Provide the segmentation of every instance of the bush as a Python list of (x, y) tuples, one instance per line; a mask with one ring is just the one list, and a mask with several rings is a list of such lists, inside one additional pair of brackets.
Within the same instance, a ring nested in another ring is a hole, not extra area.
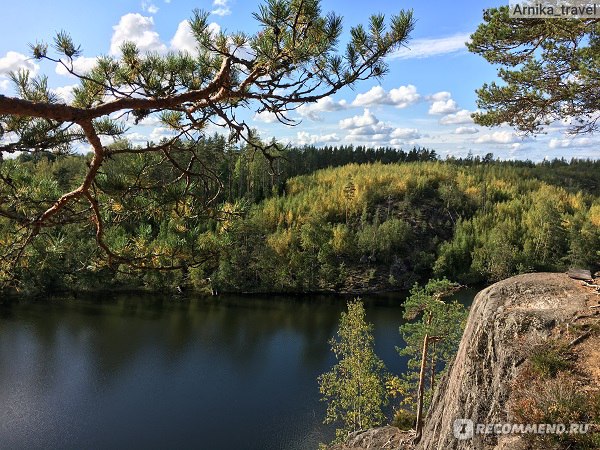
[(405, 431), (409, 430), (414, 429), (416, 421), (416, 414), (413, 413), (404, 409), (397, 409), (394, 414), (391, 424), (401, 430)]
[(533, 371), (540, 376), (548, 378), (548, 377), (555, 378), (560, 371), (568, 370), (572, 365), (569, 359), (571, 355), (566, 344), (558, 341), (550, 341), (534, 346), (531, 353), (529, 360)]

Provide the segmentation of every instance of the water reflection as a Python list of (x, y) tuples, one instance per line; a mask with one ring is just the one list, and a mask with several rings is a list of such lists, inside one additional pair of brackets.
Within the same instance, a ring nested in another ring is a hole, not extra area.
[[(327, 342), (335, 332), (345, 300), (331, 297), (293, 298), (247, 298), (225, 297), (205, 299), (188, 299), (161, 297), (107, 296), (103, 298), (4, 303), (0, 308), (0, 448), (19, 448), (208, 448), (307, 449), (332, 438), (332, 430), (321, 425), (325, 407), (319, 400), (316, 377), (334, 364)], [(401, 313), (399, 296), (367, 301), (368, 319), (375, 323), (377, 351), (392, 371), (402, 370), (405, 363), (397, 355), (393, 347), (400, 344), (398, 329)]]

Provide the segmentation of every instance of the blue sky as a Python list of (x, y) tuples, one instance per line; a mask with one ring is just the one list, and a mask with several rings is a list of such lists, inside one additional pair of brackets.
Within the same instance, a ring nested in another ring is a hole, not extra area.
[[(351, 25), (366, 23), (369, 14), (379, 12), (390, 16), (402, 8), (413, 9), (417, 22), (408, 47), (388, 58), (390, 72), (381, 82), (365, 81), (322, 102), (301, 108), (293, 117), (302, 121), (296, 127), (286, 127), (264, 114), (259, 116), (247, 111), (247, 120), (266, 140), (272, 137), (296, 144), (334, 145), (345, 144), (398, 147), (408, 149), (416, 145), (435, 149), (441, 155), (466, 155), (469, 151), (481, 155), (491, 152), (502, 158), (538, 160), (557, 157), (599, 157), (597, 136), (570, 137), (564, 134), (564, 127), (559, 124), (551, 127), (545, 135), (524, 139), (508, 127), (484, 128), (473, 124), (469, 114), (476, 109), (475, 89), (495, 78), (496, 69), (480, 57), (469, 53), (463, 44), (481, 21), (484, 8), (507, 3), (492, 0), (451, 2), (443, 1), (393, 1), (373, 0), (366, 2), (322, 0), (323, 11), (334, 11), (344, 17), (345, 32)], [(29, 59), (28, 44), (37, 40), (50, 41), (56, 31), (67, 30), (84, 51), (78, 67), (83, 70), (92, 64), (96, 55), (117, 53), (119, 43), (126, 39), (135, 41), (141, 49), (161, 51), (194, 48), (185, 22), (195, 7), (214, 12), (209, 17), (213, 27), (230, 31), (257, 31), (257, 25), (250, 15), (260, 2), (239, 0), (201, 0), (197, 2), (178, 0), (108, 0), (101, 2), (20, 0), (3, 5), (3, 28), (0, 43), (0, 94), (14, 95), (6, 74), (22, 66), (48, 75), (51, 86), (66, 100), (76, 80), (61, 72), (52, 64), (34, 62)], [(146, 126), (132, 128), (132, 140), (159, 139), (166, 131), (150, 121)]]

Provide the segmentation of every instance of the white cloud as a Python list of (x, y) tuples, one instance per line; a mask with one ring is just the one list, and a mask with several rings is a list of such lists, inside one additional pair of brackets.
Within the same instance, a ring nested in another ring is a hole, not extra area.
[(466, 50), (465, 44), (470, 38), (470, 33), (464, 33), (451, 36), (436, 38), (424, 38), (411, 40), (408, 45), (393, 53), (389, 58), (396, 59), (424, 58), (457, 52)]
[(378, 104), (388, 104), (388, 95), (385, 91), (381, 86), (375, 86), (365, 93), (357, 95), (355, 99), (352, 103), (352, 105), (357, 106), (368, 106)]
[[(95, 65), (98, 59), (94, 57), (78, 57), (72, 61), (73, 66), (73, 70), (78, 74), (82, 75), (88, 73)], [(70, 74), (67, 70), (60, 62), (56, 64), (55, 72), (60, 75), (70, 76), (68, 77), (76, 78), (75, 76)], [(68, 66), (69, 62), (64, 61)]]
[(379, 120), (376, 116), (373, 115), (369, 109), (364, 109), (363, 115), (340, 120), (339, 125), (341, 129), (349, 130), (346, 139), (353, 141), (361, 141), (368, 142), (373, 145), (389, 144), (396, 145), (412, 140), (421, 138), (421, 136), (417, 129), (400, 128), (396, 128)]
[(600, 144), (597, 140), (594, 140), (588, 137), (581, 137), (577, 138), (572, 138), (558, 139), (554, 138), (549, 141), (549, 148), (554, 149), (566, 148), (581, 147), (587, 147)]
[(160, 119), (157, 115), (151, 115), (146, 117), (137, 123), (135, 117), (132, 115), (128, 115), (126, 121), (129, 125), (133, 125), (146, 127), (151, 127), (164, 126)]
[(142, 0), (142, 10), (151, 14), (156, 14), (159, 10), (159, 8), (154, 4), (146, 0)]
[(417, 129), (405, 128), (397, 128), (391, 133), (390, 138), (395, 139), (402, 141), (412, 140), (415, 139), (419, 139), (421, 136)]
[(194, 37), (188, 20), (184, 20), (179, 23), (175, 34), (171, 40), (170, 43), (172, 49), (182, 51), (186, 51), (192, 54), (196, 52), (196, 45), (197, 43)]
[(387, 92), (380, 86), (375, 86), (365, 93), (361, 94), (358, 94), (352, 104), (354, 106), (389, 105), (393, 105), (399, 108), (404, 108), (416, 103), (420, 100), (421, 96), (417, 92), (415, 85), (408, 85), (406, 86), (401, 86)]
[(463, 124), (468, 124), (473, 123), (473, 119), (471, 117), (472, 112), (465, 109), (463, 109), (453, 114), (449, 114), (445, 116), (440, 119), (440, 124), (446, 125)]
[(349, 134), (351, 136), (371, 136), (382, 135), (389, 136), (394, 128), (380, 121), (376, 123), (371, 125), (367, 125), (350, 129)]
[(334, 133), (323, 135), (317, 135), (311, 134), (305, 131), (300, 131), (302, 132), (297, 132), (297, 136), (296, 141), (297, 145), (315, 145), (327, 143), (339, 142), (340, 140), (336, 133)]
[(354, 129), (366, 127), (375, 125), (381, 122), (372, 114), (368, 108), (365, 108), (362, 116), (356, 116), (349, 118), (340, 120), (339, 125), (342, 129)]
[(149, 140), (148, 136), (144, 134), (137, 132), (130, 132), (128, 133), (127, 134), (127, 140), (134, 144), (138, 145), (142, 145), (148, 142)]
[(454, 113), (458, 111), (458, 107), (455, 101), (451, 97), (450, 93), (446, 91), (442, 91), (432, 95), (428, 98), (432, 103), (429, 109), (429, 114), (436, 115), (440, 115)]
[(8, 51), (4, 57), (0, 57), (0, 91), (7, 92), (11, 84), (10, 80), (8, 78), (8, 73), (17, 71), (21, 69), (28, 70), (31, 76), (35, 76), (39, 70), (39, 66), (30, 58), (20, 53), (12, 51)]
[(406, 86), (401, 86), (397, 88), (390, 90), (389, 95), (391, 101), (393, 105), (399, 108), (403, 108), (413, 104), (420, 100), (420, 96), (417, 92), (415, 85), (408, 85)]
[(458, 127), (456, 128), (454, 133), (457, 134), (474, 134), (479, 132), (480, 131), (476, 128), (474, 127), (465, 126), (461, 127)]
[(342, 110), (347, 108), (347, 104), (346, 100), (335, 101), (330, 97), (325, 97), (321, 99), (314, 103), (306, 104), (301, 105), (297, 110), (300, 116), (309, 118), (314, 121), (318, 121), (322, 119), (320, 113), (325, 112), (330, 112)]
[(164, 127), (157, 127), (152, 130), (149, 137), (149, 140), (155, 142), (159, 142), (163, 139), (165, 139), (172, 138), (174, 134), (174, 131), (168, 128)]
[(211, 22), (207, 27), (207, 29), (212, 36), (214, 36), (218, 34), (221, 30), (221, 27), (215, 22)]
[(68, 104), (71, 103), (74, 97), (73, 94), (73, 89), (79, 85), (75, 84), (72, 84), (74, 85), (69, 85), (55, 88), (51, 89), (51, 91), (58, 95), (61, 99), (64, 102)]
[(450, 99), (445, 101), (437, 101), (431, 104), (429, 111), (429, 114), (436, 115), (440, 115), (452, 113), (458, 111), (458, 106), (453, 99)]
[[(188, 20), (184, 20), (179, 23), (175, 34), (170, 42), (170, 49), (178, 51), (186, 51), (191, 54), (195, 54), (196, 50), (197, 42), (192, 32), (190, 24)], [(208, 25), (208, 31), (213, 35), (214, 35), (220, 32), (220, 27), (217, 23), (213, 22)]]
[(231, 11), (229, 5), (228, 6), (229, 0), (214, 0), (212, 6), (216, 8), (210, 12), (213, 14), (221, 16), (230, 15)]
[(253, 119), (256, 121), (267, 123), (273, 123), (278, 122), (278, 120), (276, 114), (272, 112), (268, 111), (262, 111), (262, 112), (254, 114)]
[(428, 95), (428, 100), (433, 101), (431, 102), (442, 101), (446, 101), (450, 99), (451, 99), (451, 93), (447, 91), (441, 91), (436, 93), (429, 96)]
[(21, 69), (29, 70), (32, 75), (36, 75), (39, 69), (38, 65), (32, 61), (32, 59), (20, 53), (12, 51), (8, 51), (5, 56), (0, 58), (0, 74), (7, 74), (14, 71)]
[(505, 144), (509, 144), (518, 143), (522, 140), (518, 135), (511, 131), (496, 131), (496, 132), (485, 134), (477, 138), (475, 142), (478, 143), (486, 143)]
[(111, 40), (110, 53), (116, 55), (120, 53), (120, 46), (126, 41), (134, 42), (142, 52), (154, 51), (162, 53), (167, 50), (166, 46), (160, 41), (159, 35), (154, 29), (154, 22), (152, 17), (145, 17), (138, 13), (129, 13), (121, 17), (118, 25), (113, 26), (114, 32)]

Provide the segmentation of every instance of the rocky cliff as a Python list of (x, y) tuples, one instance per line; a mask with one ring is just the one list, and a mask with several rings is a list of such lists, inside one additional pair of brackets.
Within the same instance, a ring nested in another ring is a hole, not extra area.
[[(456, 358), (435, 392), (430, 409), (426, 417), (423, 437), (415, 450), (504, 450), (531, 447), (521, 434), (478, 434), (468, 437), (470, 423), (454, 423), (458, 419), (467, 419), (476, 424), (516, 423), (507, 405), (515, 386), (515, 379), (527, 364), (530, 343), (560, 338), (577, 350), (576, 361), (578, 382), (583, 390), (600, 384), (600, 338), (597, 306), (600, 298), (594, 290), (563, 274), (542, 273), (517, 276), (497, 283), (481, 291), (474, 300)], [(371, 440), (369, 446), (349, 446), (344, 448), (385, 448)], [(454, 430), (457, 424), (459, 436), (466, 439), (456, 439)], [(389, 429), (385, 440), (391, 439)], [(361, 442), (355, 435), (354, 442)]]

